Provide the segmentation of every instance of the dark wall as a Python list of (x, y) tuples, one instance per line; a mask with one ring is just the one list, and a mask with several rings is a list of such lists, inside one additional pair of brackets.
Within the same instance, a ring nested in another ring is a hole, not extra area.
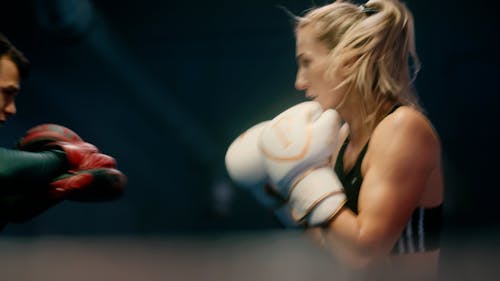
[[(51, 122), (68, 126), (118, 160), (119, 166), (130, 178), (124, 198), (113, 202), (93, 204), (64, 202), (24, 225), (10, 225), (3, 231), (7, 234), (130, 234), (196, 232), (200, 231), (273, 228), (277, 226), (270, 216), (246, 194), (232, 187), (226, 180), (223, 163), (225, 148), (242, 130), (259, 121), (270, 118), (287, 107), (304, 100), (304, 96), (293, 88), (296, 67), (294, 59), (294, 41), (290, 16), (275, 6), (282, 5), (298, 15), (312, 4), (310, 0), (278, 1), (90, 1), (39, 1), (5, 3), (0, 21), (1, 30), (29, 57), (33, 65), (31, 76), (24, 84), (18, 100), (18, 115), (2, 129), (0, 143), (8, 147), (28, 128), (40, 123)], [(407, 2), (416, 20), (417, 46), (423, 65), (416, 85), (422, 102), (442, 139), (447, 186), (446, 195), (446, 219), (448, 228), (467, 229), (471, 226), (490, 227), (500, 224), (500, 212), (496, 207), (500, 193), (496, 179), (498, 152), (498, 85), (499, 70), (498, 17), (487, 1), (440, 1), (420, 0)]]

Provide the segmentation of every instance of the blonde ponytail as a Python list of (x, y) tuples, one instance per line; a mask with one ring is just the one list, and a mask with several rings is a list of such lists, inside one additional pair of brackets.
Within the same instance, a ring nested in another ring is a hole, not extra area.
[[(404, 4), (396, 0), (371, 0), (360, 6), (347, 2), (336, 2), (310, 11), (298, 21), (297, 28), (312, 24), (317, 35), (318, 40), (330, 48), (329, 67), (325, 75), (329, 77), (341, 77), (342, 81), (337, 87), (347, 89), (344, 101), (352, 95), (358, 96), (365, 119), (373, 127), (383, 114), (381, 106), (387, 101), (391, 101), (420, 108), (417, 99), (412, 90), (412, 83), (419, 69), (420, 64), (415, 47), (413, 18), (411, 13)], [(414, 70), (410, 75), (410, 58), (414, 66)]]

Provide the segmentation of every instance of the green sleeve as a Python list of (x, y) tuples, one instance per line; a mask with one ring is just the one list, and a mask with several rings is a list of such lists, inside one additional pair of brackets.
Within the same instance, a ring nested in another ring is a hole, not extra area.
[(63, 152), (54, 150), (39, 152), (29, 152), (10, 149), (0, 148), (0, 193), (4, 187), (12, 186), (14, 185), (21, 187), (27, 185), (48, 183), (54, 178), (67, 171), (68, 167), (65, 156)]

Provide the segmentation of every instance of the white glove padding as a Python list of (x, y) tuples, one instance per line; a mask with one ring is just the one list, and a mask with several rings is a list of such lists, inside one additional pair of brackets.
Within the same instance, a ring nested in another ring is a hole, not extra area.
[(346, 201), (346, 197), (341, 183), (331, 166), (326, 166), (312, 170), (308, 173), (292, 187), (293, 189), (290, 193), (289, 205), (291, 213), (291, 217), (298, 222), (304, 221), (307, 225), (316, 226), (328, 221), (342, 208)]
[(337, 112), (331, 108), (324, 112), (319, 103), (312, 101), (307, 101), (294, 106), (275, 117), (262, 131), (259, 144), (264, 158), (264, 162), (271, 181), (275, 186), (279, 194), (288, 200), (292, 217), (298, 222), (305, 220), (308, 225), (315, 225), (320, 224), (332, 217), (338, 211), (345, 201), (345, 195), (343, 189), (330, 164), (330, 159), (338, 143), (341, 120)]
[(243, 133), (236, 139), (232, 142), (227, 151), (225, 157), (225, 161), (226, 169), (230, 177), (237, 185), (250, 191), (257, 200), (266, 207), (273, 207), (282, 203), (282, 200), (268, 194), (265, 187), (269, 180), (265, 166), (263, 156), (258, 146), (258, 140), (263, 129), (270, 121), (265, 121), (251, 127)]

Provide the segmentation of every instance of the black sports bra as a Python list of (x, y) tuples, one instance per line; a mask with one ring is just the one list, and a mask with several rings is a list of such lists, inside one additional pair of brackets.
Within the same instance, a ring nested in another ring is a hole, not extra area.
[[(399, 239), (393, 248), (392, 253), (397, 254), (420, 252), (431, 251), (439, 248), (440, 244), (440, 237), (442, 221), (442, 204), (432, 208), (417, 208), (413, 213), (410, 219), (404, 229)], [(363, 177), (361, 171), (361, 166), (368, 147), (369, 142), (367, 142), (361, 151), (355, 164), (351, 170), (344, 174), (344, 169), (343, 160), (346, 148), (349, 142), (348, 137), (341, 148), (337, 157), (334, 169), (336, 173), (343, 185), (345, 194), (347, 198), (346, 207), (350, 208), (354, 213), (358, 214), (358, 199)], [(399, 105), (393, 108), (389, 113), (390, 114), (396, 110)]]

